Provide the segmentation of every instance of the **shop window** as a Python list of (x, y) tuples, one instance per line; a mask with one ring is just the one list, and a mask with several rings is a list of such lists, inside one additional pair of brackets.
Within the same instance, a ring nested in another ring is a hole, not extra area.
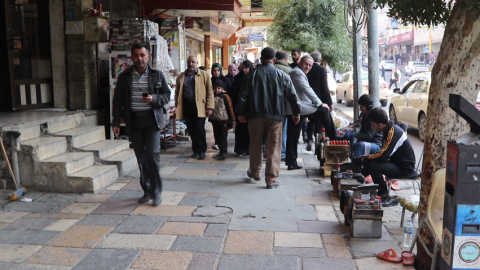
[(222, 48), (220, 47), (213, 47), (213, 63), (220, 63), (221, 65), (222, 61)]
[(98, 5), (100, 2), (102, 5), (102, 11), (109, 11), (110, 13), (111, 20), (116, 20), (124, 18), (142, 18), (143, 16), (141, 10), (141, 5), (138, 1), (130, 0), (97, 0), (94, 2)]

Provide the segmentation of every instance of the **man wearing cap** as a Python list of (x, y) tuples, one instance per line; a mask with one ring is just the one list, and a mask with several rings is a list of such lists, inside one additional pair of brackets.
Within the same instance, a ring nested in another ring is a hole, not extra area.
[(296, 125), (300, 120), (300, 109), (297, 96), (293, 85), (288, 74), (274, 67), (275, 59), (275, 51), (269, 47), (265, 47), (261, 53), (261, 60), (262, 64), (257, 67), (252, 75), (248, 75), (245, 82), (242, 86), (238, 100), (235, 113), (239, 121), (243, 123), (248, 122), (248, 126), (250, 137), (250, 168), (247, 172), (247, 176), (259, 182), (262, 165), (262, 142), (265, 137), (265, 153), (266, 159), (265, 178), (267, 189), (271, 189), (279, 185), (277, 178), (279, 174), (280, 166), (281, 147), (283, 123), (286, 109), (285, 104), (285, 99), (290, 104), (292, 112), (292, 120)]

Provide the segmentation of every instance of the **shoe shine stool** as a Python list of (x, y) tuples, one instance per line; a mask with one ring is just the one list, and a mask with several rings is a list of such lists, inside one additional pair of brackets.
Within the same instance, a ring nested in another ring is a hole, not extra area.
[(373, 202), (377, 195), (378, 184), (366, 184), (368, 185), (363, 185), (353, 188), (353, 199), (351, 204), (349, 203), (347, 218), (351, 218), (350, 222), (353, 237), (376, 238), (382, 238), (382, 229), (383, 209), (379, 208), (380, 202), (376, 207)]

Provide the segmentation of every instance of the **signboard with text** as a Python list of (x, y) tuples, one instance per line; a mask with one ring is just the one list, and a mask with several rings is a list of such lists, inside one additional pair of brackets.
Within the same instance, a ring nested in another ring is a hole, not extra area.
[(247, 39), (250, 41), (262, 41), (263, 39), (263, 35), (261, 34), (251, 34), (247, 36)]
[(413, 29), (412, 31), (389, 37), (388, 42), (390, 45), (402, 43), (406, 41), (413, 41), (414, 34), (413, 33)]

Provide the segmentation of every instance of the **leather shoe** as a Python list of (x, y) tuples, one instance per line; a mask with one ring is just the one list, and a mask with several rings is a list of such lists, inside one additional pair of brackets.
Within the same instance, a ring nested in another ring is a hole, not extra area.
[(301, 165), (289, 165), (287, 169), (290, 170), (302, 169), (304, 167)]
[(306, 151), (312, 151), (312, 146), (313, 142), (310, 140), (309, 139), (308, 144), (306, 148)]
[(161, 204), (162, 201), (161, 196), (160, 194), (158, 197), (157, 195), (154, 199), (152, 204), (154, 205), (152, 206), (157, 206)]
[(388, 197), (386, 200), (381, 202), (382, 203), (382, 207), (389, 207), (393, 206), (398, 205), (398, 197)]
[(250, 178), (252, 178), (256, 181), (260, 181), (260, 177), (256, 178), (254, 178), (252, 174), (250, 169), (248, 169), (247, 172), (247, 176)]
[(199, 153), (194, 153), (189, 157), (194, 158), (198, 158), (199, 157)]
[(139, 199), (138, 202), (142, 204), (147, 202), (150, 201), (150, 197), (147, 195), (145, 195)]
[(267, 184), (266, 188), (269, 189), (278, 188), (279, 184), (279, 183), (278, 179), (275, 184), (271, 185), (269, 185)]
[(205, 153), (203, 152), (202, 152), (198, 154), (198, 159), (200, 160), (204, 160), (206, 157)]

